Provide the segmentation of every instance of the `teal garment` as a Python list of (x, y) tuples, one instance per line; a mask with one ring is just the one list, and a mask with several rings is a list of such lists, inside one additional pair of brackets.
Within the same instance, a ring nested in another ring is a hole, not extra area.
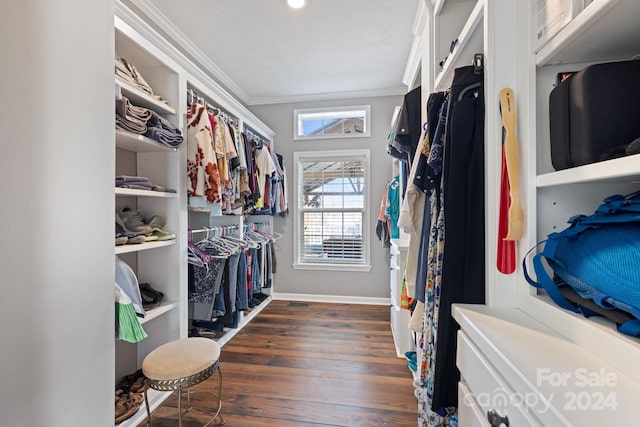
[(390, 222), (390, 233), (392, 239), (398, 239), (400, 235), (398, 224), (398, 220), (400, 213), (400, 185), (399, 176), (395, 176), (389, 183), (387, 193), (384, 216)]

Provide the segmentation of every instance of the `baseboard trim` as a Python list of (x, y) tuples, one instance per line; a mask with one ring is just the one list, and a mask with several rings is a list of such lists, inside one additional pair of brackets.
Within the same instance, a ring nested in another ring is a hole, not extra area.
[(272, 295), (273, 300), (303, 301), (308, 302), (316, 302), (335, 303), (352, 304), (375, 305), (389, 306), (391, 302), (390, 298), (361, 297), (355, 296), (326, 295), (310, 294), (286, 293), (281, 293), (273, 292)]

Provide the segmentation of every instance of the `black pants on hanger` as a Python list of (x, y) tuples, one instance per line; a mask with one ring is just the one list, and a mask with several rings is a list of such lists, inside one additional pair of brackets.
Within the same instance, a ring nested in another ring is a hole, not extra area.
[(485, 303), (484, 176), (484, 97), (483, 74), (474, 74), (473, 66), (456, 69), (450, 92), (449, 118), (447, 124), (444, 154), (443, 177), (445, 232), (440, 304), (438, 320), (437, 342), (432, 409), (437, 410), (457, 405), (459, 372), (456, 367), (456, 338), (458, 326), (451, 314), (451, 304), (456, 303)]

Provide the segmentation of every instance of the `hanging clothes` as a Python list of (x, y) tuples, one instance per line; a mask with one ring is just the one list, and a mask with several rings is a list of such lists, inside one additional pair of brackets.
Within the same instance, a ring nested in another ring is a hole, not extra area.
[(447, 130), (443, 170), (443, 197), (446, 235), (442, 268), (441, 309), (438, 316), (438, 329), (433, 408), (457, 406), (459, 373), (455, 364), (457, 324), (451, 315), (451, 305), (455, 303), (470, 303), (483, 304), (485, 300), (484, 151), (484, 74), (474, 72), (473, 66), (455, 69), (450, 95), (451, 109)]
[(421, 346), (420, 385), (419, 414), (420, 426), (433, 426), (446, 425), (446, 412), (440, 408), (434, 409), (432, 404), (434, 393), (434, 371), (437, 364), (436, 356), (438, 323), (438, 316), (440, 309), (442, 254), (444, 249), (445, 233), (445, 220), (442, 203), (442, 185), (441, 174), (443, 159), (443, 146), (446, 142), (445, 137), (445, 130), (447, 126), (448, 110), (448, 101), (444, 99), (440, 109), (433, 140), (424, 166), (428, 166), (424, 173), (431, 174), (429, 193), (429, 208), (424, 211), (430, 213), (429, 224), (428, 228), (423, 227), (423, 240), (427, 241), (426, 266), (426, 282), (424, 287), (423, 331)]
[(216, 296), (219, 292), (222, 283), (225, 260), (218, 258), (213, 258), (210, 262), (204, 266), (188, 265), (188, 286), (189, 317), (196, 320), (203, 320), (210, 321), (214, 316), (213, 310)]
[(398, 225), (400, 192), (400, 176), (396, 176), (390, 180), (388, 184), (387, 196), (385, 206), (385, 210), (384, 214), (390, 225), (390, 234), (392, 239), (398, 239), (400, 235)]
[(213, 146), (214, 140), (208, 113), (205, 106), (194, 102), (191, 106), (187, 115), (187, 166), (189, 182), (188, 192), (189, 196), (197, 196), (204, 197), (207, 202), (212, 203), (221, 203), (220, 174), (218, 169), (217, 156)]

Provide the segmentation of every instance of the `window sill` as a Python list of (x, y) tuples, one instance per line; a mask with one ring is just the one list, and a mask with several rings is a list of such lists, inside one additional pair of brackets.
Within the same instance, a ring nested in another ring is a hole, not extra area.
[(371, 267), (369, 264), (361, 265), (329, 264), (298, 263), (294, 263), (293, 268), (297, 270), (310, 270), (333, 271), (344, 271), (363, 272), (367, 272), (371, 271)]

